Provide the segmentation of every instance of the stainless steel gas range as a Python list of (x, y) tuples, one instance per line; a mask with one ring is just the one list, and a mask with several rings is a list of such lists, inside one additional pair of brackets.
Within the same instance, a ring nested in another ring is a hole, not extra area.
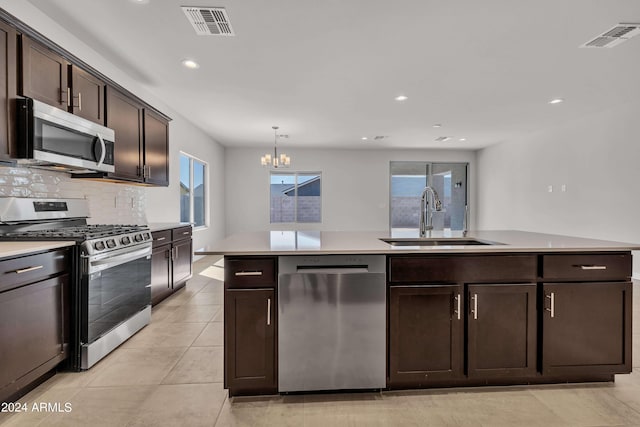
[(151, 297), (150, 293), (152, 238), (147, 225), (87, 225), (89, 214), (88, 202), (83, 199), (41, 199), (8, 197), (0, 199), (0, 240), (72, 240), (76, 242), (74, 249), (75, 257), (71, 274), (73, 283), (70, 302), (71, 310), (73, 347), (71, 369), (88, 369), (151, 321)]

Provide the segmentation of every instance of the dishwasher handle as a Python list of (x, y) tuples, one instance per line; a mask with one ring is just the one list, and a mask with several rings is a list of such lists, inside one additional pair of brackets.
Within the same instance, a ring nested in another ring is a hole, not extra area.
[(368, 273), (369, 271), (368, 266), (364, 265), (329, 265), (325, 266), (296, 266), (296, 273), (311, 274), (341, 274), (364, 273)]

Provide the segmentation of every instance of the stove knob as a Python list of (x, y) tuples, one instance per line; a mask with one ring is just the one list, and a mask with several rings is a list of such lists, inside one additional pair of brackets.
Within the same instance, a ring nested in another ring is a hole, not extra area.
[(114, 239), (110, 239), (106, 241), (106, 244), (108, 248), (113, 248), (117, 245), (115, 240)]
[(127, 245), (131, 243), (130, 237), (126, 236), (121, 239), (121, 243), (124, 245)]
[(144, 240), (150, 240), (151, 238), (151, 237), (150, 233), (144, 233), (143, 236), (144, 236)]
[(94, 244), (94, 249), (100, 251), (105, 249), (105, 245), (104, 242), (100, 241), (99, 241)]
[(134, 236), (134, 240), (137, 242), (139, 242), (143, 241), (143, 237), (142, 234), (138, 234)]

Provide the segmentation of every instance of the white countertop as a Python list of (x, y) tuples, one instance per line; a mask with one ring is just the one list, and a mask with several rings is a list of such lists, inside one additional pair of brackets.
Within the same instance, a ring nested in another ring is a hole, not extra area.
[[(335, 231), (270, 231), (238, 233), (195, 252), (198, 255), (284, 255), (307, 254), (358, 254), (375, 253), (384, 254), (407, 253), (463, 253), (504, 252), (558, 252), (581, 251), (617, 251), (640, 250), (640, 244), (618, 242), (509, 230), (499, 231), (469, 231), (466, 238), (495, 242), (501, 244), (457, 246), (392, 246), (379, 238), (417, 237), (416, 231), (400, 236), (390, 236), (388, 231), (355, 232)], [(462, 237), (461, 232), (451, 232), (433, 231), (429, 237), (433, 238), (450, 237)]]
[(64, 247), (75, 245), (75, 241), (4, 241), (0, 243), (0, 259), (4, 258), (17, 256)]

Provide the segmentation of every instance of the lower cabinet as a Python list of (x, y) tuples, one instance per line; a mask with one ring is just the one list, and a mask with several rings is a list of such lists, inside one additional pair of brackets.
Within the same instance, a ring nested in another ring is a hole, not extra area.
[(628, 282), (587, 282), (583, 283), (544, 283), (543, 344), (542, 366), (543, 374), (554, 375), (582, 375), (594, 373), (630, 373), (631, 369), (632, 284)]
[(155, 305), (181, 288), (185, 286), (187, 280), (192, 277), (192, 263), (193, 259), (192, 240), (192, 226), (181, 226), (171, 229), (166, 229), (152, 232), (153, 239), (151, 284), (151, 294), (152, 304)]
[(397, 386), (422, 386), (430, 382), (457, 379), (463, 376), (464, 329), (462, 312), (463, 308), (462, 302), (463, 286), (457, 285), (400, 286), (390, 288), (389, 299), (389, 381)]
[(66, 250), (57, 251), (0, 261), (0, 371), (0, 402), (12, 400), (28, 391), (33, 384), (67, 358), (70, 336), (70, 307), (68, 254)]
[(499, 284), (493, 285), (484, 284), (480, 285), (468, 285), (468, 329), (467, 374), (471, 378), (530, 377), (535, 376), (537, 371), (537, 335), (536, 284)]
[(230, 289), (225, 292), (225, 325), (226, 329), (225, 340), (226, 382), (230, 395), (248, 393), (253, 394), (277, 392), (277, 386), (275, 374), (276, 358), (275, 293), (274, 289)]

